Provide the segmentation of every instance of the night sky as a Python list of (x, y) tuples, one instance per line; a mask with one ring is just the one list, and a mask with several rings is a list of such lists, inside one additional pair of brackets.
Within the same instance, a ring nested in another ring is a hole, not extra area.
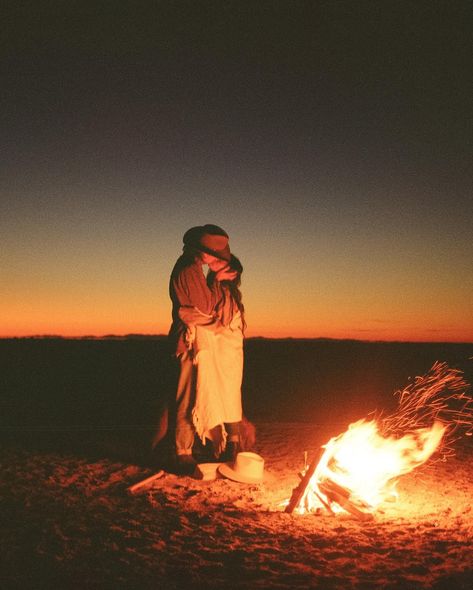
[(12, 2), (2, 17), (1, 53), (0, 336), (59, 334), (67, 336), (167, 332), (170, 322), (169, 273), (182, 248), (182, 234), (192, 225), (215, 223), (229, 231), (231, 248), (245, 266), (242, 286), (247, 313), (248, 335), (399, 340), (473, 341), (473, 280), (472, 117), (471, 2), (310, 1), (194, 2)]

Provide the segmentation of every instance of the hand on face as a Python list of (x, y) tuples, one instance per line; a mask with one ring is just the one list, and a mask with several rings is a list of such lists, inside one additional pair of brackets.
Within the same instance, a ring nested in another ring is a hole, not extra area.
[(210, 270), (214, 272), (215, 276), (218, 281), (231, 281), (236, 279), (238, 275), (238, 272), (232, 269), (227, 261), (221, 259), (210, 255), (205, 253), (205, 258), (204, 263), (208, 264)]
[(237, 277), (238, 273), (230, 267), (227, 261), (216, 258), (214, 260), (209, 262), (209, 267), (215, 274), (217, 281), (232, 281)]
[(214, 259), (208, 262), (208, 266), (213, 272), (217, 273), (226, 269), (229, 269), (229, 265), (227, 261), (215, 257), (211, 257)]
[(216, 272), (216, 279), (219, 281), (232, 281), (236, 279), (238, 275), (237, 271), (233, 270), (229, 266), (225, 266), (225, 267)]

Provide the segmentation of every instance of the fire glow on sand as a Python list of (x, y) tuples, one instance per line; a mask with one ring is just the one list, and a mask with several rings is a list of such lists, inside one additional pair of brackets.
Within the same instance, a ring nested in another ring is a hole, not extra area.
[(444, 363), (436, 362), (425, 376), (418, 377), (404, 389), (395, 393), (399, 398), (397, 411), (384, 418), (380, 416), (369, 421), (363, 419), (351, 424), (345, 432), (331, 439), (323, 446), (324, 452), (307, 466), (301, 475), (301, 481), (287, 504), (285, 511), (303, 514), (325, 512), (332, 514), (347, 512), (360, 519), (365, 520), (373, 518), (375, 511), (382, 503), (395, 501), (397, 497), (396, 484), (399, 478), (424, 463), (436, 453), (437, 459), (446, 460), (454, 454), (453, 442), (463, 434), (470, 436), (473, 430), (473, 399), (465, 393), (468, 386), (461, 372), (450, 368)]

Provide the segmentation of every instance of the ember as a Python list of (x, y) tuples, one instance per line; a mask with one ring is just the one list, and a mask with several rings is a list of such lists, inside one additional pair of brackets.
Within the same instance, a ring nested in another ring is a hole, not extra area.
[(424, 463), (437, 451), (444, 458), (453, 454), (453, 435), (462, 429), (471, 434), (473, 427), (473, 399), (464, 393), (468, 385), (463, 379), (461, 372), (449, 368), (445, 363), (436, 363), (425, 376), (416, 378), (414, 382), (395, 394), (399, 396), (399, 406), (395, 413), (382, 419), (361, 420), (349, 425), (347, 431), (329, 440), (323, 447), (324, 451), (321, 457), (314, 460), (305, 471), (286, 508), (286, 512), (302, 513), (324, 511), (331, 513), (347, 512), (361, 519), (372, 519), (374, 510), (383, 502), (396, 500), (396, 483), (399, 477)]

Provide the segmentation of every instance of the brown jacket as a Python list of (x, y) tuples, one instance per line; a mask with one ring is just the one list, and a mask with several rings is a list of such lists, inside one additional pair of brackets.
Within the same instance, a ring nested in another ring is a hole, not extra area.
[(197, 324), (203, 324), (212, 323), (215, 312), (216, 298), (215, 291), (209, 288), (202, 270), (202, 263), (195, 261), (190, 263), (186, 257), (181, 256), (176, 263), (171, 274), (170, 280), (169, 291), (172, 302), (172, 323), (169, 334), (173, 351), (177, 356), (187, 350), (185, 336), (187, 325), (182, 318), (188, 317), (194, 308), (197, 312), (192, 315), (192, 323)]

